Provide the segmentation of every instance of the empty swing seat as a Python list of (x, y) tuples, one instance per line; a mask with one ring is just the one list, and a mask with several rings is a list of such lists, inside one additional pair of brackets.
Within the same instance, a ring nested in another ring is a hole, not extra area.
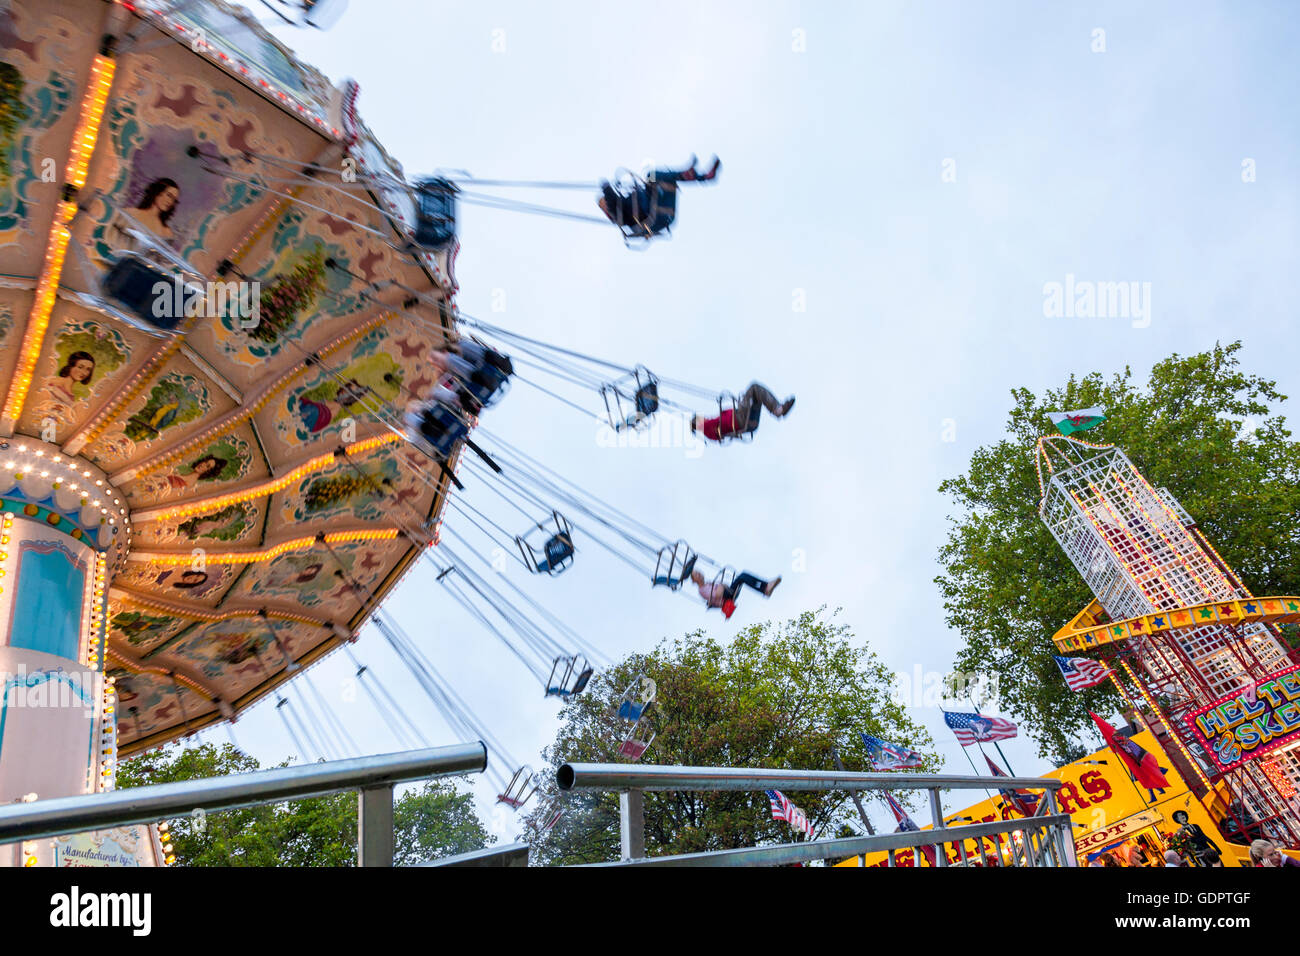
[(647, 707), (655, 700), (657, 693), (657, 686), (654, 680), (640, 673), (630, 686), (626, 688), (615, 711), (617, 717), (630, 721), (634, 724), (640, 720)]
[[(535, 573), (558, 574), (572, 565), (575, 553), (571, 525), (565, 517), (557, 512), (553, 512), (550, 521), (542, 521), (514, 539), (527, 567)], [(533, 544), (542, 534), (548, 531), (552, 532), (540, 546)]]
[(563, 699), (580, 693), (585, 689), (593, 674), (593, 668), (584, 659), (582, 669), (578, 668), (577, 662), (579, 658), (576, 654), (573, 658), (557, 657), (553, 663), (553, 668), (547, 683), (546, 696), (555, 696)]
[(652, 580), (652, 586), (664, 586), (674, 591), (679, 589), (685, 581), (689, 579), (695, 567), (698, 557), (685, 542), (680, 540), (673, 545), (661, 549), (657, 556), (656, 567)]
[(515, 771), (503, 792), (497, 796), (497, 802), (505, 804), (516, 810), (522, 807), (538, 789), (540, 785), (535, 779), (531, 766), (525, 765)]
[[(102, 281), (102, 287), (106, 295), (144, 323), (147, 331), (174, 332), (185, 316), (185, 302), (194, 296), (204, 296), (204, 289), (178, 273), (163, 270), (141, 257), (131, 253), (121, 253)], [(181, 295), (177, 294), (177, 276), (181, 277)]]
[(451, 181), (441, 177), (433, 177), (418, 181), (415, 185), (416, 207), (416, 223), (412, 238), (413, 243), (420, 248), (431, 251), (443, 250), (454, 241), (456, 234), (456, 194), (459, 190)]

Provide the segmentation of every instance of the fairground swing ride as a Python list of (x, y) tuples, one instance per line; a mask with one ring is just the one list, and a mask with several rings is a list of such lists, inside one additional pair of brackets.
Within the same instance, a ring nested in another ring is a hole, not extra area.
[[(617, 430), (643, 427), (655, 415), (728, 399), (717, 392), (536, 340), (459, 313), (455, 306), (456, 219), (462, 204), (592, 222), (639, 248), (668, 235), (677, 213), (677, 183), (624, 174), (612, 184), (490, 180), (443, 172), (410, 181), (357, 116), (357, 84), (334, 84), (299, 61), (248, 12), (218, 0), (14, 0), (0, 8), (0, 382), (0, 670), (5, 676), (0, 733), (0, 802), (111, 790), (118, 760), (236, 718), (259, 701), (271, 701), (304, 760), (356, 751), (347, 728), (312, 682), (311, 666), (337, 649), (349, 655), (361, 690), (402, 747), (429, 743), (422, 728), (354, 646), (363, 623), (372, 622), (456, 734), (487, 742), (500, 802), (519, 810), (538, 788), (533, 771), (510, 755), (422, 647), (382, 605), (418, 560), (432, 564), (440, 588), (537, 677), (543, 694), (561, 701), (583, 692), (606, 656), (507, 577), (485, 574), (484, 538), (518, 558), (532, 583), (571, 571), (587, 546), (608, 553), (652, 585), (676, 592), (698, 566), (725, 576), (725, 568), (578, 486), (478, 424), (515, 380)], [(149, 827), (0, 847), (0, 865), (48, 865), (66, 859), (77, 840), (144, 864), (168, 859)], [(644, 674), (623, 696), (611, 750), (637, 760), (652, 742), (653, 679)], [(511, 198), (514, 189), (598, 191), (618, 208), (602, 216)], [(342, 3), (265, 0), (258, 14), (322, 29), (338, 18)], [(75, 706), (23, 707), (30, 695), (58, 692)], [(484, 511), (485, 500), (518, 515), (507, 527)]]

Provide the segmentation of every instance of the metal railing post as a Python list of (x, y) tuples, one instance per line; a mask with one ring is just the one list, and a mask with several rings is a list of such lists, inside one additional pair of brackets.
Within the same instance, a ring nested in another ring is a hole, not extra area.
[(393, 786), (389, 785), (361, 788), (358, 798), (358, 865), (365, 867), (392, 867), (394, 863), (395, 844), (394, 823)]
[[(942, 814), (942, 809), (939, 789), (937, 787), (929, 789), (933, 829), (937, 831), (945, 829)], [(937, 867), (947, 867), (948, 863), (946, 843), (935, 844), (936, 861)]]
[[(1070, 857), (1066, 843), (1067, 839), (1073, 843), (1073, 835), (1070, 829), (1059, 827), (1052, 827), (1053, 835), (1059, 854), (1059, 866), (1068, 868)], [(1049, 815), (1058, 815), (1056, 795), (1052, 790), (1045, 790), (1044, 797)]]
[(620, 808), (621, 860), (640, 859), (645, 857), (644, 810), (644, 793), (638, 789), (619, 793)]

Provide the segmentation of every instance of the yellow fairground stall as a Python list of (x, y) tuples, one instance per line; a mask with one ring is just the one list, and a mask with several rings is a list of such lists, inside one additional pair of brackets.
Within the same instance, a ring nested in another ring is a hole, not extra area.
[[(1165, 849), (1181, 849), (1186, 865), (1197, 866), (1214, 854), (1196, 851), (1191, 827), (1198, 828), (1217, 850), (1224, 867), (1250, 866), (1248, 843), (1232, 843), (1224, 837), (1215, 821), (1228, 816), (1225, 802), (1213, 792), (1202, 801), (1191, 791), (1153, 733), (1146, 729), (1133, 735), (1134, 742), (1156, 757), (1171, 786), (1165, 790), (1150, 791), (1136, 783), (1108, 747), (1043, 776), (1064, 781), (1058, 795), (1061, 810), (1070, 814), (1074, 822), (1076, 855), (1080, 866), (1163, 866)], [(1021, 814), (997, 791), (995, 778), (988, 780), (992, 798), (944, 817), (948, 827), (1018, 818)], [(1005, 837), (966, 841), (967, 863), (962, 864), (955, 846), (948, 846), (949, 865), (1011, 866), (1014, 849)], [(843, 866), (888, 866), (886, 852), (857, 856), (836, 865)], [(896, 867), (929, 866), (923, 856), (904, 849), (895, 854)]]

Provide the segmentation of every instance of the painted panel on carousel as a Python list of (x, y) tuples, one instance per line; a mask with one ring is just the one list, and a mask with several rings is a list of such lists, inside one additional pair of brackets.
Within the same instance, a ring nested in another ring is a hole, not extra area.
[[(326, 261), (332, 259), (345, 268), (353, 268), (356, 251), (339, 242), (321, 222), (308, 222), (309, 213), (317, 219), (330, 218), (292, 205), (276, 224), (263, 255), (249, 258), (262, 263), (255, 271), (244, 264), (249, 280), (257, 283), (257, 308), (255, 318), (231, 313), (195, 329), (190, 336), (191, 345), (239, 388), (250, 389), (267, 381), (270, 376), (299, 365), (318, 343), (344, 333), (355, 325), (367, 303), (348, 288), (356, 283), (343, 271), (327, 267)], [(268, 374), (268, 361), (275, 370)]]
[(325, 638), (320, 628), (288, 621), (250, 617), (217, 622), (199, 628), (170, 646), (160, 655), (191, 666), (208, 678), (222, 681), (224, 686), (238, 688), (232, 697), (280, 670), (284, 664), (284, 655), (294, 659)]
[(94, 49), (96, 25), (89, 21), (79, 23), (50, 11), (48, 3), (7, 3), (0, 10), (0, 272), (28, 276), (36, 272), (44, 254), (47, 232), (63, 173), (62, 166), (76, 121), (78, 91), (82, 90)]
[(349, 585), (349, 577), (359, 583), (363, 589), (373, 588), (401, 551), (386, 542), (358, 542), (332, 546), (347, 573), (340, 569), (332, 556), (321, 548), (284, 554), (271, 561), (253, 566), (230, 593), (231, 600), (251, 599), (313, 608), (321, 606), (354, 608), (360, 603)]
[(221, 158), (249, 151), (266, 153), (289, 159), (294, 151), (284, 137), (267, 132), (262, 117), (274, 115), (255, 108), (256, 95), (195, 57), (187, 47), (178, 45), (122, 58), (107, 106), (85, 196), (90, 221), (77, 234), (90, 260), (106, 271), (118, 251), (147, 251), (147, 245), (130, 233), (140, 232), (192, 261), (198, 269), (209, 269), (234, 242), (235, 230), (247, 229), (270, 197), (265, 187), (239, 179), (257, 180), (257, 176), (240, 174), (238, 179), (223, 175)]
[(305, 376), (297, 384), (271, 402), (269, 410), (259, 415), (259, 424), (268, 423), (270, 431), (282, 446), (295, 451), (295, 457), (300, 457), (302, 447), (325, 442), (335, 445), (348, 438), (345, 430), (350, 422), (356, 427), (358, 438), (376, 433), (375, 423), (384, 418), (400, 417), (406, 385), (412, 378), (419, 349), (409, 358), (400, 361), (387, 351), (389, 335), (383, 328), (366, 333), (351, 349), (330, 356), (331, 367)]
[(158, 567), (147, 562), (127, 561), (114, 578), (114, 583), (141, 593), (154, 595), (168, 601), (183, 605), (190, 602), (206, 608), (214, 608), (242, 570), (244, 566), (206, 564), (200, 569), (196, 566)]
[(166, 676), (143, 673), (131, 675), (131, 687), (140, 699), (135, 701), (121, 701), (122, 718), (119, 724), (119, 747), (150, 734), (175, 727), (184, 727), (184, 722), (214, 711), (213, 704), (181, 683), (174, 684)]
[(246, 9), (215, 0), (202, 5), (190, 4), (178, 7), (175, 3), (146, 0), (144, 6), (161, 10), (186, 22), (190, 28), (202, 31), (205, 41), (219, 56), (223, 54), (248, 68), (257, 76), (267, 80), (272, 87), (321, 112), (326, 109), (331, 92), (330, 84), (318, 71), (298, 62), (286, 47), (259, 27), (259, 23)]
[(157, 503), (204, 498), (219, 494), (240, 481), (265, 477), (270, 473), (256, 448), (251, 428), (244, 426), (228, 434), (215, 438), (178, 462), (166, 465), (157, 471), (142, 475), (124, 486), (136, 507)]
[(20, 428), (33, 434), (41, 434), (56, 443), (70, 435), (113, 393), (126, 377), (131, 356), (144, 336), (106, 318), (99, 318), (80, 308), (64, 306), (56, 310), (35, 376), (35, 382)]
[(137, 525), (133, 546), (139, 548), (159, 548), (173, 550), (179, 547), (208, 548), (224, 548), (229, 545), (251, 545), (260, 540), (263, 525), (264, 499), (228, 504), (185, 517), (177, 517)]
[(149, 650), (166, 639), (178, 633), (192, 622), (187, 619), (161, 612), (133, 606), (115, 599), (110, 602), (110, 639), (115, 642), (123, 642), (137, 653)]
[(325, 471), (309, 476), (282, 494), (277, 513), (279, 522), (294, 525), (303, 525), (315, 522), (329, 523), (343, 515), (369, 522), (388, 514), (398, 519), (418, 520), (417, 516), (406, 511), (412, 501), (417, 503), (426, 487), (413, 475), (400, 473), (398, 461), (386, 450), (358, 461), (345, 462)]
[(153, 381), (140, 395), (116, 413), (113, 425), (86, 450), (85, 455), (101, 467), (114, 470), (158, 447), (175, 443), (204, 425), (205, 416), (221, 415), (235, 408), (233, 400), (195, 372), (187, 361), (173, 360), (169, 371)]

